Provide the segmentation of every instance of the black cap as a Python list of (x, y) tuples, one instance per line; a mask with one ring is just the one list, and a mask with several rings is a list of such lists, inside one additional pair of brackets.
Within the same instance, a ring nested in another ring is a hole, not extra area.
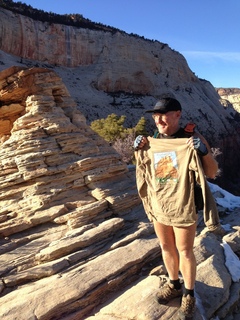
[(175, 111), (182, 110), (181, 105), (178, 100), (177, 100), (173, 98), (163, 98), (165, 99), (158, 100), (156, 104), (152, 110), (147, 110), (146, 113), (159, 113), (164, 114), (170, 111)]

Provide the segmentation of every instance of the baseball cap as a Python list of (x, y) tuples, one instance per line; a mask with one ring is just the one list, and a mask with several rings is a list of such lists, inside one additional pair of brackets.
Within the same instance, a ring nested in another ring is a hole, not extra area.
[(166, 98), (158, 100), (153, 109), (145, 111), (147, 112), (145, 113), (160, 113), (164, 114), (170, 111), (175, 111), (182, 110), (181, 105), (178, 100), (177, 100), (173, 98)]

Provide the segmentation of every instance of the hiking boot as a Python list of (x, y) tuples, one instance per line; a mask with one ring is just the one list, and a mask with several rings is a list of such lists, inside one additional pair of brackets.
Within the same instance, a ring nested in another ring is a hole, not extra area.
[(184, 320), (188, 320), (193, 319), (194, 314), (195, 310), (196, 299), (190, 295), (186, 295), (188, 296), (183, 296), (182, 299), (181, 306), (178, 312), (178, 319)]
[(156, 298), (159, 304), (166, 304), (171, 300), (177, 297), (182, 296), (182, 288), (178, 290), (174, 288), (174, 285), (169, 282), (167, 282), (159, 289), (161, 290), (157, 293)]

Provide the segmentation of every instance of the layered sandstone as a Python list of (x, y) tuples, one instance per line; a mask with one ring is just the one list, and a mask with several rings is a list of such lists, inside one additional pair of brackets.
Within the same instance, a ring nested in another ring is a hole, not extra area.
[(218, 93), (221, 98), (221, 100), (220, 102), (226, 107), (228, 107), (230, 104), (239, 114), (240, 112), (240, 89), (236, 88), (219, 88), (217, 89), (216, 89)]
[[(8, 236), (17, 232), (31, 228), (39, 223), (54, 220), (61, 224), (66, 222), (67, 215), (73, 226), (81, 226), (90, 221), (95, 214), (100, 219), (112, 214), (117, 206), (118, 211), (125, 210), (139, 202), (136, 192), (130, 194), (118, 194), (122, 187), (126, 192), (128, 188), (126, 163), (121, 162), (120, 157), (107, 143), (87, 126), (84, 116), (79, 112), (61, 80), (55, 73), (49, 70), (37, 68), (22, 70), (18, 68), (11, 68), (0, 74), (0, 99), (2, 106), (0, 110), (0, 115), (2, 123), (0, 134), (2, 141), (0, 152), (1, 164), (1, 189), (8, 194), (6, 198), (2, 196), (0, 213), (2, 218), (0, 229), (1, 236)], [(76, 215), (70, 213), (74, 209), (81, 211), (85, 218), (80, 221), (76, 222)], [(119, 189), (115, 192), (109, 189), (110, 184), (119, 182)], [(131, 189), (131, 178), (129, 184)]]

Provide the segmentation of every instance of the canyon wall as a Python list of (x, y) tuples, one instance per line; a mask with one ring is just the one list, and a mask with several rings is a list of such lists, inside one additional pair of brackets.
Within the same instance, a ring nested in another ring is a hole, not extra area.
[(235, 110), (239, 113), (240, 113), (240, 89), (238, 88), (216, 88), (217, 92), (221, 98), (221, 101), (220, 101), (225, 107), (229, 107), (227, 106), (232, 105)]

